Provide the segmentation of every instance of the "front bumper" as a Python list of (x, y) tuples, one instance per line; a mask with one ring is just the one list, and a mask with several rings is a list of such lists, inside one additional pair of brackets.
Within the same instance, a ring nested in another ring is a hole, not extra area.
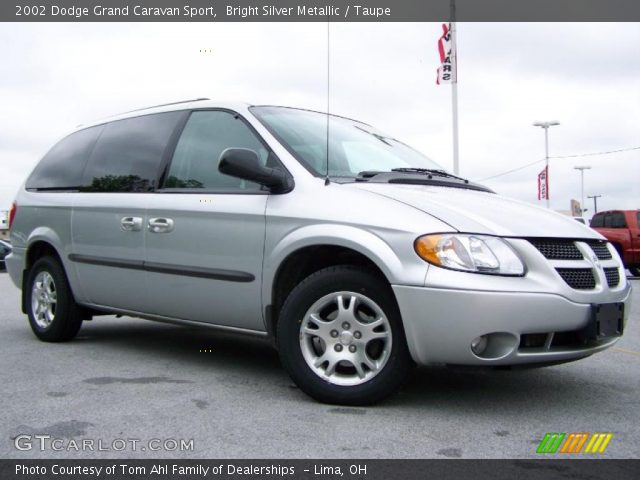
[[(605, 338), (596, 343), (573, 345), (569, 342), (552, 343), (551, 338), (565, 338), (556, 333), (579, 331), (586, 327), (592, 315), (592, 306), (588, 303), (576, 303), (556, 294), (541, 293), (489, 291), (446, 289), (393, 285), (393, 289), (399, 306), (411, 355), (416, 362), (423, 365), (438, 363), (461, 365), (475, 365), (498, 366), (534, 363), (552, 363), (582, 358), (610, 347), (617, 341), (618, 337)], [(494, 358), (482, 358), (472, 352), (470, 345), (475, 338), (489, 334), (502, 334), (495, 336), (498, 346)], [(536, 349), (521, 346), (521, 337), (526, 334), (547, 334), (548, 341)], [(630, 286), (628, 285), (612, 298), (607, 298), (607, 302), (623, 302), (625, 306), (623, 323), (626, 327), (630, 302)]]

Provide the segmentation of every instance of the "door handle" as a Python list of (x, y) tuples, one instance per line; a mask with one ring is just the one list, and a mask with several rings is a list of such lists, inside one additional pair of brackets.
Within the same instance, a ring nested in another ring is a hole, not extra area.
[(159, 218), (153, 218), (149, 219), (148, 226), (149, 231), (153, 233), (168, 233), (174, 230), (174, 221), (169, 218), (163, 218), (157, 217)]
[(123, 217), (121, 220), (121, 229), (124, 231), (140, 231), (142, 226), (142, 218), (138, 217)]

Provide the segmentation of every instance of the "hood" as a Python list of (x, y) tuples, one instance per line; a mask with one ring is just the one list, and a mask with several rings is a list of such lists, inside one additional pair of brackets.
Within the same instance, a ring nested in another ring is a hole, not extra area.
[(373, 183), (362, 182), (344, 185), (378, 194), (414, 207), (448, 224), (455, 230), (463, 232), (515, 237), (542, 237), (587, 238), (602, 239), (601, 235), (570, 217), (520, 201), (504, 197), (494, 194), (464, 189), (433, 186)]

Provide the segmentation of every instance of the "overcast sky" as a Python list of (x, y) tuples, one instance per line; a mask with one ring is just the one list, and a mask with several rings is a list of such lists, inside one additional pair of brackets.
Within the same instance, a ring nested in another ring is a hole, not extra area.
[[(51, 24), (2, 24), (0, 41), (0, 210), (8, 208), (19, 186), (42, 155), (62, 136), (80, 124), (123, 111), (171, 101), (201, 97), (327, 110), (327, 23), (61, 24)], [(561, 125), (550, 129), (550, 150), (552, 157), (640, 147), (640, 24), (464, 24), (458, 24), (460, 148), (461, 174), (476, 181), (544, 158), (543, 131), (530, 125), (535, 120), (559, 120)], [(331, 24), (330, 112), (363, 120), (410, 144), (448, 169), (452, 168), (451, 87), (435, 85), (438, 62), (437, 42), (441, 24), (370, 24)], [(552, 208), (568, 210), (570, 198), (580, 199), (580, 181), (575, 165), (591, 165), (585, 176), (585, 194), (601, 194), (598, 209), (640, 208), (640, 149), (618, 154), (551, 160), (550, 187)], [(501, 194), (536, 203), (536, 179), (543, 162), (514, 173), (485, 181)]]

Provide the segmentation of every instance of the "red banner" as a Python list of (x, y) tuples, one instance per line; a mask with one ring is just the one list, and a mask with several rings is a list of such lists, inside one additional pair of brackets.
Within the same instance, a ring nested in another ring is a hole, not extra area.
[(438, 41), (438, 49), (440, 57), (441, 66), (437, 70), (437, 84), (449, 83), (456, 82), (456, 67), (452, 53), (452, 41), (451, 24), (442, 24), (443, 33), (442, 34)]
[(549, 184), (548, 169), (547, 165), (538, 175), (538, 200), (549, 199)]

